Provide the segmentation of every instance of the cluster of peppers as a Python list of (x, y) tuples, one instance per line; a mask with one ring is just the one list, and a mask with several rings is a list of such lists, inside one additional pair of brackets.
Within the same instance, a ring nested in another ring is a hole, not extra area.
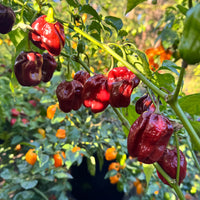
[[(109, 104), (113, 107), (127, 107), (130, 103), (130, 97), (134, 88), (137, 87), (140, 81), (138, 77), (125, 67), (118, 67), (113, 69), (109, 72), (107, 77), (101, 74), (96, 74), (92, 77), (87, 71), (78, 71), (75, 75), (73, 81), (64, 81), (59, 84), (56, 90), (56, 94), (59, 102), (60, 109), (64, 112), (69, 112), (72, 110), (78, 110), (82, 104), (86, 107), (91, 108), (92, 112), (97, 113), (103, 111)], [(155, 112), (155, 107), (149, 95), (145, 95), (136, 102), (136, 112), (141, 115), (133, 124), (130, 129), (127, 142), (128, 151), (131, 156), (146, 164), (150, 164), (157, 162), (170, 177), (175, 179), (177, 170), (177, 148), (168, 149), (167, 146), (170, 138), (173, 132), (173, 127), (169, 120), (164, 116)], [(65, 37), (63, 25), (58, 22), (54, 23), (50, 23), (46, 21), (46, 16), (42, 14), (32, 25), (32, 29), (29, 33), (30, 40), (39, 48), (49, 52), (41, 54), (32, 51), (28, 52), (21, 52), (16, 59), (14, 69), (16, 77), (19, 83), (24, 86), (37, 86), (41, 81), (48, 82), (51, 78), (57, 66), (57, 64), (53, 56), (58, 56), (65, 44)], [(4, 6), (0, 4), (0, 33), (5, 34), (12, 30), (15, 20), (15, 15), (12, 9)], [(183, 153), (180, 151), (180, 175), (178, 185), (182, 182), (186, 175), (186, 169), (187, 163)], [(196, 57), (191, 61), (185, 53), (185, 43), (181, 43), (179, 48), (182, 56), (187, 62), (192, 64), (200, 61)], [(199, 15), (200, 3), (196, 7), (189, 12), (185, 28), (192, 18)], [(157, 171), (158, 177), (166, 184), (170, 185), (161, 174)], [(184, 33), (183, 38), (191, 35)]]
[(93, 113), (97, 113), (102, 111), (106, 109), (109, 104), (113, 107), (127, 107), (130, 103), (130, 97), (133, 90), (139, 83), (140, 81), (136, 75), (125, 67), (118, 67), (113, 69), (109, 72), (107, 77), (102, 74), (96, 74), (92, 76), (86, 71), (78, 71), (75, 75), (73, 81), (64, 81), (59, 84), (56, 90), (56, 94), (59, 102), (60, 109), (64, 112), (70, 112), (73, 108), (73, 110), (77, 110), (81, 107), (82, 103), (85, 107), (90, 108)]
[(19, 83), (23, 86), (34, 86), (38, 85), (41, 81), (46, 82), (50, 81), (57, 66), (57, 64), (53, 56), (52, 56), (48, 53), (43, 53), (42, 55), (36, 52), (31, 51), (29, 52), (21, 52), (17, 57), (15, 62), (14, 69), (15, 75)]
[[(168, 150), (167, 146), (170, 138), (173, 132), (173, 127), (169, 119), (161, 114), (155, 112), (155, 107), (150, 96), (146, 94), (137, 100), (135, 107), (137, 113), (141, 114), (137, 120), (133, 123), (130, 129), (128, 137), (127, 142), (128, 153), (139, 161), (146, 164), (151, 164), (157, 162), (162, 168), (172, 179), (176, 179), (177, 167), (177, 150), (175, 146)], [(179, 180), (178, 184), (182, 183), (182, 182), (186, 175), (187, 162), (183, 153), (179, 149), (180, 155), (180, 169)], [(158, 176), (165, 184), (170, 185), (161, 174), (157, 171)]]
[(34, 86), (38, 85), (41, 81), (46, 82), (50, 81), (57, 66), (57, 64), (53, 56), (58, 56), (64, 46), (65, 42), (65, 38), (64, 29), (62, 24), (58, 22), (52, 23), (46, 21), (46, 15), (42, 15), (34, 21), (32, 25), (32, 29), (29, 33), (29, 38), (33, 43), (34, 45), (43, 50), (47, 50), (49, 52), (41, 54), (32, 51), (28, 52), (22, 52), (17, 56), (14, 67), (14, 71), (17, 79), (19, 83), (23, 86)]

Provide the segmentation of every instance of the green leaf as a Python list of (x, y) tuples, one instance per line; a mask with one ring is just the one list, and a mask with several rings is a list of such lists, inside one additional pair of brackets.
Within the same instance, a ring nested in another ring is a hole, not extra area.
[(111, 25), (114, 29), (115, 27), (116, 31), (118, 31), (123, 27), (123, 23), (121, 19), (116, 17), (110, 16), (106, 16), (105, 18), (105, 22), (109, 25)]
[(129, 12), (138, 5), (143, 2), (147, 0), (128, 0), (127, 3), (126, 13), (124, 14), (127, 14)]
[(104, 161), (104, 155), (102, 151), (98, 148), (97, 151), (97, 156), (99, 163), (99, 170), (101, 171), (103, 167)]
[(44, 154), (39, 154), (40, 166), (41, 167), (43, 167), (49, 160), (49, 156)]
[(52, 124), (60, 123), (61, 122), (65, 119), (66, 115), (66, 114), (67, 113), (61, 112), (57, 109), (53, 119), (51, 121)]
[(179, 67), (173, 62), (169, 60), (164, 60), (161, 67), (160, 66), (159, 70), (166, 69), (173, 72), (178, 75), (179, 75), (178, 71), (176, 69), (180, 70), (182, 68), (180, 67)]
[(33, 188), (37, 185), (38, 181), (37, 180), (33, 180), (27, 181), (24, 180), (21, 184), (21, 187), (27, 190)]
[(179, 103), (181, 107), (183, 110), (184, 111), (192, 115), (199, 115), (200, 113), (200, 93), (198, 93), (196, 94), (188, 95), (179, 99)]
[(81, 6), (80, 5), (77, 1), (73, 0), (66, 0), (69, 5), (76, 8), (77, 7)]
[(14, 145), (20, 143), (23, 139), (23, 137), (18, 135), (16, 136), (14, 136), (11, 141), (11, 144)]
[(9, 171), (6, 167), (3, 171), (3, 172), (0, 173), (0, 175), (3, 179), (7, 180), (12, 178), (13, 176), (13, 175), (10, 170)]
[(87, 162), (88, 170), (91, 176), (95, 176), (96, 170), (96, 161), (94, 156), (90, 156), (90, 158), (87, 158)]
[(200, 122), (196, 121), (190, 121), (194, 129), (200, 138)]
[(100, 17), (94, 8), (88, 4), (87, 5), (83, 5), (80, 10), (81, 13), (86, 13), (91, 15), (99, 21), (101, 21), (101, 18)]
[(186, 15), (186, 14), (188, 10), (187, 8), (179, 4), (176, 6), (180, 12), (181, 13), (184, 15)]
[(157, 72), (155, 74), (155, 80), (156, 82), (154, 83), (158, 84), (159, 88), (164, 88), (170, 91), (171, 93), (174, 90), (175, 86), (175, 79), (173, 75), (169, 73), (161, 74)]
[(13, 199), (14, 200), (28, 200), (33, 199), (34, 195), (34, 192), (32, 191), (22, 191), (24, 192), (20, 192), (15, 195)]
[(148, 188), (148, 185), (154, 170), (154, 166), (151, 164), (143, 164), (143, 167), (146, 178), (147, 186)]
[(146, 194), (150, 195), (150, 196), (154, 194), (155, 191), (159, 191), (159, 187), (158, 184), (154, 183), (152, 184), (150, 184), (148, 188), (148, 190)]
[(105, 176), (104, 179), (106, 179), (117, 174), (117, 171), (113, 169), (113, 170), (108, 171)]
[(66, 192), (62, 191), (58, 199), (59, 200), (67, 200), (70, 199), (66, 196)]
[(8, 33), (10, 38), (10, 39), (14, 45), (16, 48), (20, 42), (27, 36), (27, 33), (26, 33), (20, 29), (19, 28), (17, 29), (12, 31)]
[(59, 173), (55, 173), (57, 174), (53, 175), (59, 179), (68, 178), (66, 179), (70, 179), (74, 178), (70, 175), (72, 174), (60, 172)]

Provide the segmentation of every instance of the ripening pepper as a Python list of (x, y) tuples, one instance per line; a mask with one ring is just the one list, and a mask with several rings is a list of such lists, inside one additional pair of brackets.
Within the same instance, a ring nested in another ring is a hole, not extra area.
[(110, 105), (113, 107), (127, 107), (130, 103), (130, 97), (133, 90), (139, 84), (140, 80), (135, 74), (125, 67), (119, 67), (112, 69), (108, 74), (108, 86), (110, 94)]
[(154, 112), (155, 111), (155, 107), (150, 96), (147, 94), (139, 98), (135, 104), (135, 109), (138, 114), (141, 114), (146, 111), (150, 111)]
[(108, 78), (101, 74), (95, 74), (95, 75), (87, 79), (87, 80), (84, 85), (83, 94), (83, 103), (85, 107), (90, 107), (92, 112), (95, 113), (101, 112), (102, 111), (109, 105), (109, 101), (110, 95), (108, 90), (107, 79)]
[(200, 4), (199, 2), (196, 6), (190, 9), (189, 10), (186, 15), (186, 18), (184, 22), (184, 28), (182, 36), (180, 41), (179, 48), (180, 56), (189, 64), (195, 64), (199, 62), (200, 62), (200, 35), (199, 37), (200, 31)]
[(21, 52), (17, 57), (15, 61), (14, 69), (15, 75), (19, 83), (23, 86), (34, 86), (38, 85), (41, 81), (42, 77), (42, 71), (43, 59), (42, 55), (36, 52), (32, 52), (32, 51), (30, 52)]
[(81, 82), (74, 80), (70, 81), (62, 81), (58, 86), (56, 90), (56, 94), (59, 102), (59, 106), (62, 111), (66, 113), (71, 111), (73, 108), (73, 110), (77, 110), (81, 107), (82, 103), (82, 96), (83, 86)]
[(84, 85), (86, 81), (90, 76), (90, 74), (88, 72), (81, 70), (77, 72), (76, 72), (74, 76), (74, 80), (76, 80), (80, 82)]
[(53, 56), (52, 56), (48, 53), (44, 53), (42, 54), (43, 58), (42, 73), (42, 80), (43, 82), (47, 82), (50, 81), (57, 66), (57, 64)]
[(13, 26), (15, 22), (16, 17), (14, 11), (9, 7), (3, 6), (5, 5), (0, 4), (0, 33), (2, 34), (6, 34), (11, 31)]
[(143, 113), (142, 113), (138, 119), (134, 122), (130, 129), (128, 137), (127, 142), (128, 153), (133, 157), (137, 158), (140, 162), (148, 164), (151, 164), (158, 161), (164, 152), (164, 151), (173, 132), (173, 127), (169, 120), (167, 118), (160, 114), (149, 112), (151, 111), (147, 111)]
[[(162, 156), (158, 161), (158, 163), (162, 168), (172, 179), (176, 179), (177, 169), (177, 151), (176, 147), (171, 148), (173, 149), (165, 149), (164, 153)], [(179, 182), (178, 184), (180, 185), (185, 177), (186, 176), (187, 162), (185, 157), (182, 151), (180, 150), (179, 149), (180, 155), (180, 167)], [(168, 185), (170, 185), (169, 184), (165, 178), (157, 171), (158, 176), (162, 181), (164, 183)]]
[(33, 43), (35, 45), (39, 48), (45, 50), (45, 49), (53, 56), (58, 56), (63, 48), (65, 43), (65, 39), (64, 28), (62, 24), (58, 22), (52, 23), (50, 23), (45, 20), (46, 16), (47, 15), (42, 15), (33, 22), (32, 27), (34, 29), (29, 32), (29, 37), (30, 39)]

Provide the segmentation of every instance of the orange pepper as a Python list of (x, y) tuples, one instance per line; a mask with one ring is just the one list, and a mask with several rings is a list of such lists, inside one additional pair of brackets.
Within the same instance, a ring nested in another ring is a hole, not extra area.
[(29, 164), (34, 165), (37, 160), (37, 155), (38, 154), (34, 153), (35, 149), (29, 149), (25, 156), (25, 159)]
[(116, 147), (110, 147), (112, 148), (108, 148), (105, 153), (105, 159), (108, 161), (116, 159), (117, 153), (116, 149), (114, 148)]
[(65, 139), (66, 137), (66, 130), (62, 129), (58, 129), (56, 133), (56, 137), (60, 139)]
[(56, 168), (62, 166), (63, 165), (63, 161), (62, 156), (65, 160), (66, 156), (65, 154), (62, 150), (61, 154), (60, 152), (56, 152), (58, 153), (54, 154), (53, 159), (54, 157), (54, 165)]

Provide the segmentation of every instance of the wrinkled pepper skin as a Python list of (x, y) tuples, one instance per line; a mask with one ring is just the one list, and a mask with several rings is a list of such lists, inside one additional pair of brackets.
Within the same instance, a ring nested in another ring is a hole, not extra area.
[(42, 74), (42, 80), (43, 82), (47, 82), (50, 81), (57, 66), (57, 64), (53, 56), (52, 56), (48, 53), (44, 53), (42, 54), (43, 58)]
[[(172, 179), (176, 179), (177, 167), (177, 150), (175, 146), (173, 149), (165, 149), (164, 153), (160, 159), (159, 159), (158, 163), (162, 168)], [(187, 162), (185, 157), (182, 151), (179, 150), (180, 154), (180, 169), (179, 182), (178, 184), (180, 185), (184, 179), (186, 175), (187, 166)], [(169, 184), (163, 176), (157, 171), (158, 176), (162, 181), (164, 183), (168, 185), (170, 185)]]
[(133, 90), (139, 84), (140, 80), (140, 79), (136, 77), (137, 76), (125, 67), (119, 67), (112, 69), (108, 74), (108, 86), (110, 93), (110, 105), (113, 107), (127, 107), (130, 103), (130, 97)]
[(186, 15), (186, 18), (184, 24), (184, 28), (183, 33), (179, 46), (179, 50), (181, 58), (187, 62), (189, 64), (195, 64), (199, 62), (200, 62), (200, 35), (199, 37), (200, 31), (200, 4), (199, 2), (196, 6), (190, 9), (189, 10)]
[(63, 48), (65, 43), (65, 39), (64, 28), (62, 24), (58, 22), (52, 23), (50, 23), (45, 20), (46, 16), (47, 15), (42, 15), (33, 22), (32, 27), (34, 29), (29, 32), (29, 37), (33, 44), (39, 48), (45, 50), (45, 49), (53, 56), (58, 56)]
[(136, 101), (135, 105), (135, 109), (138, 114), (142, 114), (143, 112), (148, 111), (154, 112), (155, 111), (155, 107), (150, 96), (147, 94), (143, 96)]
[(62, 111), (66, 113), (71, 111), (72, 110), (77, 110), (81, 107), (82, 103), (82, 97), (83, 85), (79, 81), (73, 80), (71, 81), (62, 81), (58, 86), (56, 90), (56, 92), (57, 98), (59, 102), (59, 106)]
[(165, 117), (159, 114), (153, 113), (148, 111), (143, 113), (142, 113), (138, 119), (134, 122), (130, 129), (128, 137), (127, 142), (128, 153), (133, 157), (139, 159), (137, 160), (143, 163), (150, 164), (151, 164), (158, 161), (164, 152), (168, 143), (169, 140), (173, 132), (173, 127), (169, 120)]
[(83, 102), (84, 106), (89, 108), (90, 107), (92, 112), (95, 113), (101, 112), (102, 111), (109, 105), (109, 101), (110, 95), (108, 90), (107, 79), (108, 78), (101, 74), (97, 74), (93, 76), (89, 78), (88, 78), (84, 85), (83, 94)]
[(34, 86), (38, 85), (41, 81), (42, 77), (42, 71), (43, 59), (42, 55), (36, 52), (32, 52), (32, 51), (30, 52), (21, 52), (17, 57), (15, 61), (14, 69), (15, 75), (19, 83), (23, 86)]
[(9, 33), (12, 29), (13, 26), (15, 22), (16, 17), (14, 11), (9, 7), (3, 6), (5, 5), (0, 4), (0, 32), (1, 34), (5, 34)]
[(74, 76), (74, 80), (76, 80), (80, 82), (84, 85), (86, 81), (90, 76), (90, 74), (86, 71), (81, 70), (77, 72), (76, 72)]

